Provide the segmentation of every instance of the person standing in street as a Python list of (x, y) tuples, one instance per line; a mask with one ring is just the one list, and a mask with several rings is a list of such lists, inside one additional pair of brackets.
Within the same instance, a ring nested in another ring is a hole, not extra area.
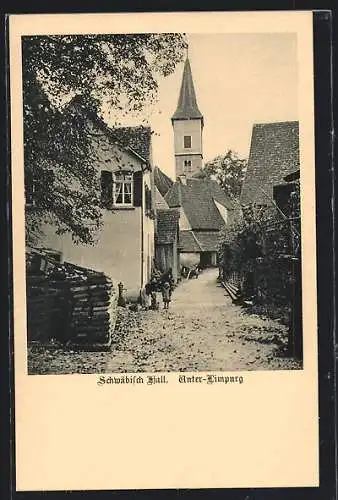
[(169, 304), (171, 301), (171, 289), (170, 285), (167, 281), (163, 283), (162, 290), (162, 298), (164, 306), (164, 309), (168, 309), (169, 308)]

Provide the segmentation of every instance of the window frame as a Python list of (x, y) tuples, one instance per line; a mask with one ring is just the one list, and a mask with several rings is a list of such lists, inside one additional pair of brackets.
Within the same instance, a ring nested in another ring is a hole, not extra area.
[[(134, 183), (133, 172), (125, 171), (121, 171), (112, 173), (113, 179), (112, 202), (114, 207), (125, 207), (132, 208), (134, 205)], [(122, 192), (122, 202), (118, 202), (116, 199), (121, 193), (116, 194), (116, 188), (117, 184), (121, 184)], [(125, 202), (125, 196), (130, 194), (130, 202)], [(126, 184), (130, 186), (130, 192), (126, 192), (125, 188)], [(118, 176), (123, 176), (123, 180), (121, 181), (118, 180)], [(127, 176), (130, 177), (130, 181), (125, 179)]]
[[(186, 149), (191, 149), (192, 147), (192, 136), (190, 135), (184, 135), (183, 138), (183, 148)], [(186, 145), (186, 139), (189, 138), (189, 144), (191, 145), (187, 146)]]

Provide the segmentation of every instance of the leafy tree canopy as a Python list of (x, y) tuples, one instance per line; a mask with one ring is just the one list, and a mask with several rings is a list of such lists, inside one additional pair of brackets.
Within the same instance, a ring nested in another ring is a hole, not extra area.
[(223, 154), (218, 156), (207, 163), (199, 176), (203, 178), (204, 177), (216, 178), (220, 185), (229, 197), (234, 198), (239, 198), (244, 177), (247, 165), (247, 160), (239, 158), (238, 154), (230, 149), (229, 149)]
[(34, 243), (38, 237), (42, 222), (54, 221), (59, 233), (70, 232), (75, 242), (92, 243), (101, 221), (100, 199), (96, 174), (93, 164), (94, 153), (86, 126), (86, 117), (67, 104), (73, 96), (80, 94), (89, 109), (100, 115), (104, 106), (109, 108), (111, 124), (118, 125), (122, 117), (132, 114), (139, 116), (142, 111), (156, 100), (159, 80), (171, 74), (183, 57), (186, 44), (183, 34), (125, 34), (113, 35), (26, 36), (22, 38), (23, 89), (24, 107), (24, 153), (26, 181), (35, 179), (34, 208), (27, 212), (27, 243)]

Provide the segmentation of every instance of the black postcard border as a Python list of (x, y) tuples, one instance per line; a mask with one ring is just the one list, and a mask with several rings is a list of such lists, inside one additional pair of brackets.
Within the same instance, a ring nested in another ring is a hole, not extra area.
[[(2, 245), (1, 274), (1, 354), (3, 358), (0, 367), (1, 371), (2, 409), (3, 414), (1, 434), (7, 437), (2, 444), (1, 498), (15, 500), (93, 500), (128, 499), (143, 500), (172, 499), (183, 500), (219, 498), (225, 499), (254, 500), (304, 499), (308, 500), (331, 499), (336, 498), (337, 476), (336, 417), (337, 407), (335, 378), (336, 364), (334, 342), (335, 317), (334, 244), (335, 220), (333, 216), (335, 181), (333, 165), (335, 143), (333, 131), (334, 104), (332, 96), (334, 76), (337, 70), (332, 65), (337, 48), (334, 28), (337, 12), (329, 2), (320, 10), (314, 11), (315, 122), (316, 191), (318, 319), (320, 446), (320, 488), (211, 489), (189, 490), (180, 489), (160, 490), (33, 492), (15, 492), (15, 454), (13, 374), (13, 311), (12, 280), (11, 201), (9, 95), (8, 82), (9, 75), (7, 27), (9, 22), (6, 13), (109, 12), (102, 1), (96, 1), (92, 8), (78, 9), (60, 1), (57, 8), (52, 4), (41, 7), (22, 3), (18, 8), (12, 3), (2, 14), (1, 42), (4, 49), (1, 53), (1, 89), (5, 97), (0, 101), (3, 130), (0, 139), (5, 145), (1, 149), (0, 184), (0, 223)], [(180, 3), (176, 1), (167, 6), (165, 1), (149, 7), (149, 2), (144, 2), (141, 8), (121, 1), (114, 3), (114, 11), (188, 11), (201, 10), (205, 11), (220, 10), (271, 10), (270, 3), (260, 2), (261, 6), (249, 6), (247, 2), (237, 1), (234, 8), (221, 6), (219, 2), (210, 2), (207, 8), (191, 2)], [(274, 4), (274, 10), (310, 10), (319, 8), (306, 2), (284, 2), (279, 6)]]

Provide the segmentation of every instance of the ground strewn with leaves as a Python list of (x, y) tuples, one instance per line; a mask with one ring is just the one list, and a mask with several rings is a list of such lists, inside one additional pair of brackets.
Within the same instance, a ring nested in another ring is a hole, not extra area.
[(50, 346), (29, 346), (29, 373), (117, 373), (191, 371), (278, 370), (301, 369), (301, 364), (297, 361), (284, 356), (287, 339), (287, 328), (278, 321), (251, 314), (244, 309), (233, 304), (222, 288), (216, 285), (216, 276), (214, 270), (206, 271), (196, 280), (187, 280), (176, 289), (170, 311), (142, 311), (136, 312), (120, 308), (111, 350), (105, 353), (72, 351), (58, 345)]

